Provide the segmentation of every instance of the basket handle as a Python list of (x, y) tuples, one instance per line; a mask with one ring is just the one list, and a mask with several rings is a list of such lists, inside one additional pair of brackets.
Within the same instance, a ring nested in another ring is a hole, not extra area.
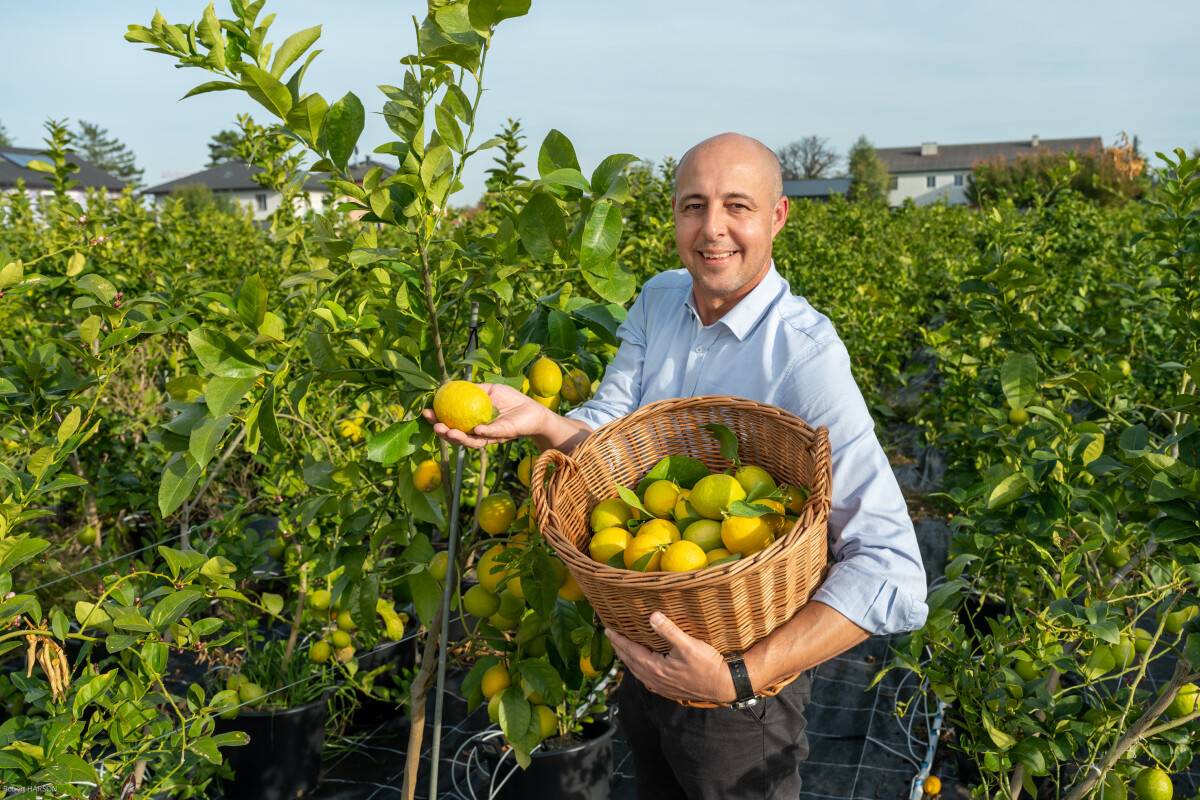
[(535, 462), (531, 472), (531, 487), (532, 501), (536, 512), (539, 529), (545, 530), (552, 517), (555, 524), (561, 527), (556, 513), (547, 506), (547, 482), (546, 473), (553, 464), (554, 468), (548, 480), (556, 484), (568, 473), (574, 473), (578, 466), (576, 461), (561, 451), (552, 448), (542, 453)]

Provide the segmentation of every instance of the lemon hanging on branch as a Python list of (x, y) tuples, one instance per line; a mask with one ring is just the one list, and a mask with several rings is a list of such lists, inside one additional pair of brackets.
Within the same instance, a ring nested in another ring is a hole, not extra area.
[(533, 395), (548, 398), (559, 394), (563, 384), (563, 377), (561, 369), (554, 361), (548, 358), (541, 357), (531, 367), (528, 374), (530, 390)]

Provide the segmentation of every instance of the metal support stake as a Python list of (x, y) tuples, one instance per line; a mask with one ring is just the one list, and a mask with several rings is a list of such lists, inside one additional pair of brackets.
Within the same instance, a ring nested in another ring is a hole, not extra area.
[[(456, 448), (456, 462), (453, 495), (453, 507), (450, 511), (447, 558), (448, 571), (442, 597), (443, 608), (439, 644), (431, 752), (431, 766), (428, 799), (438, 798), (438, 779), (446, 667), (448, 647), (447, 643), (453, 593), (459, 582), (456, 563), (459, 528), (459, 510), (465, 460), (464, 449), (461, 445)], [(477, 346), (478, 312), (478, 303), (472, 302), (470, 309), (467, 354), (471, 354)], [(474, 366), (468, 368), (468, 380), (473, 380)]]

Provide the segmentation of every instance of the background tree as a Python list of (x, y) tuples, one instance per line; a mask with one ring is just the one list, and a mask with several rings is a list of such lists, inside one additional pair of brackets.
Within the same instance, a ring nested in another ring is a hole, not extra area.
[(497, 192), (508, 186), (528, 180), (519, 171), (526, 164), (515, 159), (526, 148), (520, 143), (525, 137), (520, 128), (520, 122), (509, 117), (506, 127), (497, 136), (502, 141), (501, 154), (492, 159), (497, 166), (486, 170), (489, 177), (485, 183), (487, 192)]
[(886, 200), (891, 177), (886, 165), (878, 156), (872, 144), (865, 135), (861, 135), (851, 149), (848, 156), (848, 167), (851, 184), (848, 195), (850, 200), (861, 200), (877, 202)]
[(209, 160), (205, 167), (214, 167), (221, 164), (240, 160), (236, 152), (236, 147), (243, 137), (242, 133), (237, 130), (223, 130), (212, 136), (208, 145), (209, 153)]
[(13, 146), (13, 142), (9, 137), (5, 128), (1, 122), (0, 125), (0, 146)]
[(75, 140), (76, 150), (84, 160), (135, 187), (140, 186), (144, 170), (137, 167), (134, 154), (130, 148), (114, 137), (108, 137), (108, 130), (97, 125), (83, 120), (79, 120), (79, 128)]
[(817, 179), (826, 177), (840, 159), (838, 153), (829, 147), (827, 138), (815, 135), (810, 135), (794, 141), (780, 148), (777, 152), (785, 180), (804, 179)]

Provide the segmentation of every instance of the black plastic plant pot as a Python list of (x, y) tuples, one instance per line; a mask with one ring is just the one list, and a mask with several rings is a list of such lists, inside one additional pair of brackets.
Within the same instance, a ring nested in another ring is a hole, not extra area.
[(222, 796), (227, 800), (293, 800), (315, 788), (319, 780), (328, 709), (326, 699), (322, 697), (307, 704), (286, 710), (262, 711), (241, 711), (235, 719), (216, 721), (216, 733), (239, 730), (248, 734), (249, 742), (243, 746), (221, 748), (226, 763), (235, 773), (234, 780), (225, 782)]
[(517, 800), (525, 798), (554, 798), (558, 800), (609, 800), (611, 796), (611, 783), (614, 765), (612, 740), (617, 728), (610, 721), (585, 727), (586, 740), (578, 744), (555, 750), (540, 750), (531, 754), (531, 763), (527, 770), (520, 770), (511, 756), (502, 759), (495, 771), (493, 781), (495, 800)]

